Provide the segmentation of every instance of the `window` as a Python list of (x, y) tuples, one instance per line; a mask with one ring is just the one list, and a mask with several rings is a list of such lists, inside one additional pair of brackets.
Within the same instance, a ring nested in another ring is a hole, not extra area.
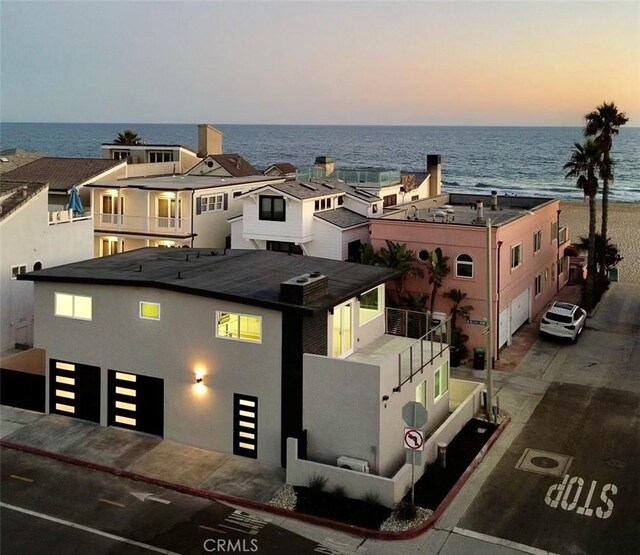
[(533, 248), (534, 254), (538, 252), (541, 248), (542, 244), (542, 232), (543, 231), (539, 230), (533, 234)]
[(474, 278), (474, 264), (473, 260), (471, 256), (467, 254), (461, 254), (456, 258), (455, 273), (456, 277), (470, 278)]
[(415, 397), (415, 401), (421, 403), (427, 409), (427, 380), (423, 380), (416, 388)]
[(411, 200), (411, 201), (415, 201), (419, 200), (419, 195), (412, 195)]
[(360, 298), (360, 312), (359, 310), (360, 325), (371, 320), (382, 313), (382, 286), (378, 286), (362, 294)]
[(156, 320), (160, 320), (160, 315), (161, 307), (159, 303), (141, 301), (139, 304), (139, 312), (140, 318), (145, 319)]
[(227, 312), (217, 312), (216, 315), (217, 322), (216, 337), (248, 341), (259, 343), (261, 342), (261, 317)]
[(11, 273), (11, 279), (16, 279), (19, 274), (27, 273), (26, 272), (26, 265), (18, 265), (16, 266), (12, 266)]
[(92, 297), (55, 292), (55, 315), (61, 317), (88, 320), (92, 320)]
[(394, 194), (392, 195), (384, 196), (383, 199), (383, 207), (387, 207), (394, 206), (397, 204), (397, 196), (398, 195)]
[(344, 196), (340, 196), (338, 197), (337, 198), (337, 204), (338, 206), (342, 206), (344, 203)]
[(44, 267), (43, 266), (42, 262), (38, 261), (34, 263), (33, 270), (36, 271), (40, 270)]
[(522, 243), (511, 247), (511, 269), (516, 268), (521, 265), (522, 261)]
[(174, 161), (173, 152), (169, 151), (149, 151), (149, 162), (151, 163), (170, 162)]
[(332, 198), (327, 198), (325, 199), (316, 200), (315, 203), (315, 209), (316, 211), (320, 210), (331, 209), (332, 207)]
[(286, 221), (285, 201), (283, 197), (265, 196), (260, 196), (259, 201), (259, 220)]
[(207, 197), (201, 197), (201, 211), (203, 212), (220, 211), (224, 209), (224, 194), (220, 194)]
[(117, 150), (113, 151), (113, 159), (118, 160), (126, 160), (130, 155), (130, 151), (126, 150)]
[(534, 284), (535, 296), (537, 296), (541, 293), (543, 289), (542, 282), (542, 277), (541, 275), (537, 275), (534, 280)]
[(551, 224), (551, 233), (550, 242), (552, 243), (557, 240), (558, 230), (558, 222), (554, 220)]
[(437, 400), (441, 397), (448, 391), (449, 381), (449, 363), (445, 362), (440, 368), (435, 371), (434, 378), (434, 400), (438, 401)]

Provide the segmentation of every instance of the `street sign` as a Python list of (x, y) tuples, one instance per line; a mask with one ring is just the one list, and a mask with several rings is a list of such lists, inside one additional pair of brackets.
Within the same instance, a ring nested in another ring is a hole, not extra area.
[(485, 319), (468, 319), (467, 322), (468, 324), (475, 325), (479, 325), (486, 326), (487, 324), (487, 320)]
[(405, 404), (402, 409), (402, 418), (407, 425), (413, 428), (421, 428), (426, 425), (428, 416), (427, 410), (420, 402), (410, 401)]
[(424, 451), (424, 432), (407, 426), (404, 430), (404, 446), (405, 448), (417, 451)]

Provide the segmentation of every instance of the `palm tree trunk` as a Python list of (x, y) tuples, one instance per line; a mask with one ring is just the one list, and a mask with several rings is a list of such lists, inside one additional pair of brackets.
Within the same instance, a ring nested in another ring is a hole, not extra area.
[(595, 195), (589, 197), (589, 238), (588, 255), (587, 276), (584, 295), (584, 306), (588, 311), (592, 310), (594, 302), (594, 287), (596, 275), (595, 245), (596, 225), (596, 208)]
[(607, 178), (603, 178), (602, 200), (601, 231), (602, 243), (603, 247), (598, 254), (599, 274), (599, 278), (597, 283), (599, 288), (603, 286), (604, 284), (606, 273), (605, 265), (606, 259), (606, 250), (608, 227), (608, 210), (609, 184)]

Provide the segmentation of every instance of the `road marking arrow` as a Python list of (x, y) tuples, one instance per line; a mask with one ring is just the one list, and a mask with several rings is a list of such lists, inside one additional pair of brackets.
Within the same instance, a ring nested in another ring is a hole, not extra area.
[(156, 497), (151, 493), (133, 492), (129, 493), (143, 502), (147, 500), (158, 502), (164, 504), (170, 504), (171, 502), (167, 500)]

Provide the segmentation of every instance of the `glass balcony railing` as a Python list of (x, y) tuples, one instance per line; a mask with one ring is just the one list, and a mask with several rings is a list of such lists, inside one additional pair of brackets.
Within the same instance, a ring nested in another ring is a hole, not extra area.
[(381, 187), (393, 185), (400, 183), (401, 175), (399, 170), (371, 170), (349, 169), (338, 169), (327, 176), (324, 169), (313, 166), (303, 168), (299, 168), (296, 173), (296, 180), (303, 181), (309, 181), (313, 179), (326, 179), (330, 181), (336, 181), (355, 185), (360, 184), (375, 184)]

